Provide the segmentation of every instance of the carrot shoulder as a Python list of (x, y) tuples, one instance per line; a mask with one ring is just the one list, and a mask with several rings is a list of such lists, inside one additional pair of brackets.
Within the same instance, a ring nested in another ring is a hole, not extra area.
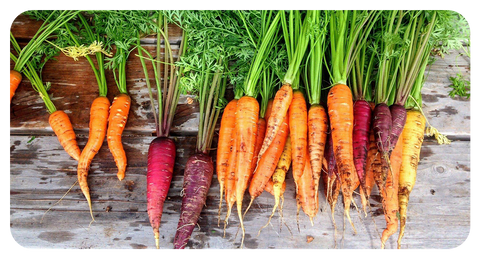
[(49, 123), (63, 148), (71, 157), (78, 161), (81, 153), (77, 143), (75, 133), (69, 117), (64, 111), (58, 110), (49, 115)]
[(110, 103), (108, 98), (100, 96), (93, 101), (90, 112), (89, 135), (87, 143), (83, 149), (79, 159), (77, 171), (79, 185), (83, 193), (87, 200), (92, 218), (93, 220), (93, 215), (90, 196), (90, 193), (87, 181), (88, 172), (92, 161), (94, 157), (98, 152), (103, 143), (106, 133)]
[(119, 180), (123, 180), (125, 176), (125, 172), (127, 164), (127, 159), (126, 154), (121, 141), (122, 134), (126, 124), (131, 103), (131, 99), (129, 95), (125, 94), (120, 94), (115, 97), (111, 106), (108, 119), (107, 140), (108, 146), (112, 154), (118, 169), (117, 176)]

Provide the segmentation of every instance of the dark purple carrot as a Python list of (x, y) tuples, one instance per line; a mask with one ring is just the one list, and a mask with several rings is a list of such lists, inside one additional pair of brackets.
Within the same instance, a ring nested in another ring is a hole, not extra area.
[(159, 248), (159, 231), (160, 223), (163, 211), (163, 206), (166, 199), (172, 178), (175, 161), (176, 152), (175, 143), (170, 139), (166, 137), (156, 137), (150, 144), (148, 152), (147, 177), (147, 210), (152, 228), (155, 236), (156, 247)]
[(357, 100), (354, 104), (354, 117), (353, 140), (353, 147), (354, 161), (357, 172), (358, 177), (362, 186), (365, 187), (365, 171), (367, 154), (369, 143), (369, 137), (371, 122), (372, 114), (372, 110), (370, 104), (364, 100)]
[(392, 128), (392, 118), (390, 110), (388, 106), (384, 103), (380, 103), (375, 106), (373, 113), (373, 130), (378, 149), (382, 153), (388, 153), (390, 145), (390, 135)]
[(212, 180), (214, 170), (212, 158), (208, 155), (203, 153), (197, 153), (190, 157), (187, 162), (185, 168), (183, 189), (182, 191), (183, 195), (180, 218), (178, 224), (174, 240), (174, 249), (184, 249), (196, 225), (202, 209), (206, 202), (207, 196)]
[(389, 153), (391, 153), (394, 149), (401, 134), (405, 124), (406, 120), (406, 110), (404, 106), (398, 104), (394, 104), (389, 107), (392, 119), (392, 127), (390, 135), (390, 142)]

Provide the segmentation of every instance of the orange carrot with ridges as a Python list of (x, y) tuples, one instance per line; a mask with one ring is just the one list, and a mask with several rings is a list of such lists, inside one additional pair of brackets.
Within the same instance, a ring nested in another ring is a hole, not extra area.
[(296, 190), (298, 191), (298, 185), (297, 183), (302, 175), (303, 174), (306, 162), (307, 150), (307, 135), (308, 131), (307, 124), (308, 118), (307, 113), (306, 102), (302, 92), (297, 90), (293, 92), (293, 96), (289, 111), (290, 124), (290, 134), (292, 145), (292, 171), (295, 182), (297, 186)]
[(315, 183), (315, 197), (318, 201), (318, 192), (319, 182), (321, 174), (327, 136), (328, 130), (328, 117), (324, 108), (320, 105), (312, 105), (308, 112), (308, 151), (311, 162), (312, 169), (313, 179)]
[(248, 96), (244, 96), (237, 102), (237, 110), (235, 120), (236, 124), (235, 127), (235, 131), (237, 142), (236, 144), (237, 156), (235, 171), (235, 181), (236, 199), (238, 215), (239, 217), (243, 235), (241, 244), (243, 245), (245, 231), (243, 223), (242, 213), (243, 197), (249, 181), (253, 172), (252, 169), (252, 160), (254, 155), (256, 139), (259, 108), (258, 102), (255, 98)]
[(220, 186), (220, 199), (218, 213), (218, 226), (220, 222), (220, 217), (223, 197), (227, 172), (230, 163), (229, 156), (232, 152), (235, 124), (235, 113), (237, 105), (238, 100), (233, 98), (227, 105), (224, 109), (220, 125), (218, 141), (217, 149), (216, 168), (217, 178), (219, 182)]
[(122, 133), (125, 127), (127, 120), (131, 103), (131, 99), (129, 95), (125, 94), (118, 94), (114, 99), (112, 104), (110, 108), (108, 120), (107, 139), (108, 146), (112, 154), (118, 169), (117, 176), (119, 180), (123, 180), (125, 176), (125, 172), (127, 164), (127, 159), (126, 154), (121, 141)]
[(350, 205), (352, 200), (352, 196), (354, 189), (354, 177), (357, 173), (354, 165), (353, 156), (353, 144), (352, 140), (353, 130), (353, 104), (351, 91), (348, 86), (341, 84), (337, 84), (329, 90), (327, 104), (330, 121), (334, 155), (342, 182), (341, 186), (344, 202), (344, 217), (347, 217), (356, 234), (356, 231), (349, 214)]
[(103, 143), (106, 134), (110, 104), (109, 99), (103, 96), (99, 96), (92, 103), (90, 112), (89, 135), (87, 143), (83, 149), (78, 163), (77, 174), (79, 184), (82, 191), (87, 200), (92, 218), (93, 221), (93, 215), (90, 196), (90, 193), (87, 180), (88, 172), (91, 163), (94, 157), (98, 152)]
[(263, 144), (259, 153), (257, 161), (259, 161), (272, 142), (275, 136), (279, 130), (280, 126), (285, 119), (286, 115), (291, 103), (293, 96), (293, 92), (291, 86), (288, 84), (284, 84), (276, 93), (272, 104), (271, 113), (268, 119), (266, 132)]
[(384, 211), (385, 218), (387, 223), (386, 227), (382, 234), (381, 241), (381, 248), (383, 249), (388, 238), (396, 232), (398, 228), (398, 219), (397, 215), (399, 211), (398, 191), (399, 187), (398, 184), (398, 180), (400, 169), (402, 162), (403, 141), (403, 137), (401, 134), (395, 147), (390, 156), (391, 171), (388, 173), (384, 189), (382, 189), (382, 203)]
[(282, 153), (288, 136), (289, 131), (288, 114), (285, 121), (282, 124), (279, 130), (270, 147), (266, 151), (263, 156), (260, 160), (253, 174), (251, 182), (249, 186), (249, 192), (251, 199), (249, 204), (245, 212), (246, 213), (252, 204), (253, 200), (259, 196), (264, 191), (265, 187), (271, 178), (276, 168), (278, 162)]
[(76, 136), (73, 127), (69, 118), (67, 114), (64, 111), (58, 110), (49, 115), (49, 123), (63, 148), (71, 157), (78, 161), (81, 153), (76, 140)]
[[(315, 196), (316, 189), (313, 177), (312, 169), (308, 152), (306, 155), (306, 161), (303, 174), (298, 180), (297, 187), (298, 191), (296, 196), (297, 204), (297, 225), (298, 223), (298, 218), (300, 207), (308, 217), (309, 216), (312, 225), (313, 227), (313, 219), (317, 213), (319, 208), (318, 204), (318, 200)], [(294, 148), (293, 145), (292, 143), (292, 148)], [(293, 157), (292, 160), (293, 163)]]

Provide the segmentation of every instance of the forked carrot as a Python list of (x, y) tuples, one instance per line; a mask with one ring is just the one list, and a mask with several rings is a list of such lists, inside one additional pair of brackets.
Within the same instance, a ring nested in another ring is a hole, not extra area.
[(73, 158), (78, 161), (81, 153), (76, 140), (76, 136), (71, 122), (67, 114), (64, 111), (58, 110), (49, 115), (49, 123), (57, 137), (60, 143), (66, 152)]
[(87, 180), (88, 172), (92, 161), (94, 157), (98, 152), (103, 143), (106, 133), (108, 120), (108, 116), (110, 104), (109, 99), (103, 96), (98, 96), (92, 103), (90, 112), (89, 135), (87, 143), (83, 149), (79, 159), (77, 171), (78, 182), (83, 193), (87, 200), (92, 218), (94, 220), (91, 203), (90, 193)]
[[(306, 155), (306, 161), (303, 174), (301, 176), (298, 180), (297, 187), (298, 191), (296, 195), (297, 207), (297, 227), (298, 225), (298, 218), (300, 209), (301, 207), (304, 212), (309, 217), (312, 227), (313, 225), (313, 219), (316, 215), (319, 208), (318, 204), (318, 200), (315, 196), (316, 188), (315, 190), (312, 169), (308, 152)], [(292, 152), (294, 147), (292, 143)], [(293, 157), (292, 160), (293, 163)]]
[(7, 70), (7, 105), (10, 105), (12, 102), (13, 96), (15, 96), (15, 92), (16, 92), (18, 87), (22, 81), (22, 74), (14, 70)]
[(119, 180), (123, 180), (125, 176), (125, 172), (127, 164), (127, 159), (126, 154), (121, 141), (122, 133), (125, 127), (127, 120), (131, 103), (131, 99), (129, 95), (121, 93), (115, 97), (110, 108), (108, 120), (107, 139), (108, 146), (112, 154), (118, 169), (117, 176)]

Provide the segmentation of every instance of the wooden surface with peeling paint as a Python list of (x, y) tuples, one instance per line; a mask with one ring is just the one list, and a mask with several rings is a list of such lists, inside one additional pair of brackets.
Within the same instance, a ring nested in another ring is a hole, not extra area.
[[(146, 167), (148, 146), (153, 137), (155, 129), (144, 77), (137, 58), (132, 55), (127, 64), (128, 90), (132, 97), (132, 105), (123, 140), (128, 159), (126, 178), (120, 182), (116, 177), (116, 166), (105, 142), (92, 163), (89, 178), (95, 222), (91, 223), (87, 204), (77, 184), (59, 203), (58, 201), (76, 180), (76, 161), (70, 158), (62, 149), (48, 124), (48, 115), (41, 100), (27, 81), (23, 81), (12, 101), (10, 113), (10, 224), (12, 236), (17, 243), (28, 248), (154, 248), (155, 244), (146, 209)], [(439, 145), (431, 138), (426, 138), (422, 149), (416, 185), (410, 197), (406, 230), (402, 245), (405, 249), (428, 248), (454, 248), (462, 244), (470, 232), (470, 100), (449, 97), (449, 78), (459, 72), (470, 79), (470, 59), (455, 52), (429, 66), (428, 76), (423, 92), (424, 112), (429, 122), (454, 141), (449, 145)], [(335, 232), (329, 210), (321, 195), (321, 208), (312, 227), (307, 216), (301, 211), (297, 219), (292, 176), (288, 174), (283, 213), (286, 226), (281, 224), (277, 214), (257, 238), (257, 231), (266, 223), (274, 202), (273, 196), (265, 193), (258, 197), (245, 218), (246, 235), (244, 248), (380, 248), (379, 232), (386, 226), (377, 190), (373, 189), (372, 214), (366, 217), (352, 207), (351, 214), (358, 233), (354, 235), (348, 224), (343, 235), (343, 212), (341, 202), (336, 208), (335, 218), (338, 230), (336, 245), (334, 239)], [(64, 56), (58, 56), (58, 62), (49, 62), (44, 70), (44, 80), (52, 82), (52, 100), (59, 109), (66, 110), (71, 118), (81, 149), (85, 144), (88, 131), (88, 113), (90, 101), (99, 92), (88, 64), (84, 61), (74, 62)], [(179, 216), (184, 167), (188, 158), (194, 151), (198, 114), (196, 103), (187, 104), (187, 96), (182, 96), (177, 111), (172, 135), (177, 145), (177, 155), (174, 175), (165, 206), (160, 229), (160, 248), (173, 248), (173, 239)], [(239, 224), (235, 208), (224, 236), (223, 226), (217, 227), (217, 212), (219, 200), (219, 186), (215, 175), (206, 204), (187, 248), (239, 248), (240, 236), (235, 237)], [(20, 15), (11, 26), (16, 37), (27, 39), (38, 23)], [(108, 73), (110, 100), (117, 93), (112, 74)], [(397, 232), (388, 240), (386, 248), (396, 248)], [(148, 51), (155, 52), (154, 42), (150, 39), (143, 42)], [(171, 40), (178, 44), (179, 29), (173, 29), (178, 35)], [(356, 204), (361, 206), (359, 196), (355, 195)], [(250, 199), (247, 193), (245, 201)]]

